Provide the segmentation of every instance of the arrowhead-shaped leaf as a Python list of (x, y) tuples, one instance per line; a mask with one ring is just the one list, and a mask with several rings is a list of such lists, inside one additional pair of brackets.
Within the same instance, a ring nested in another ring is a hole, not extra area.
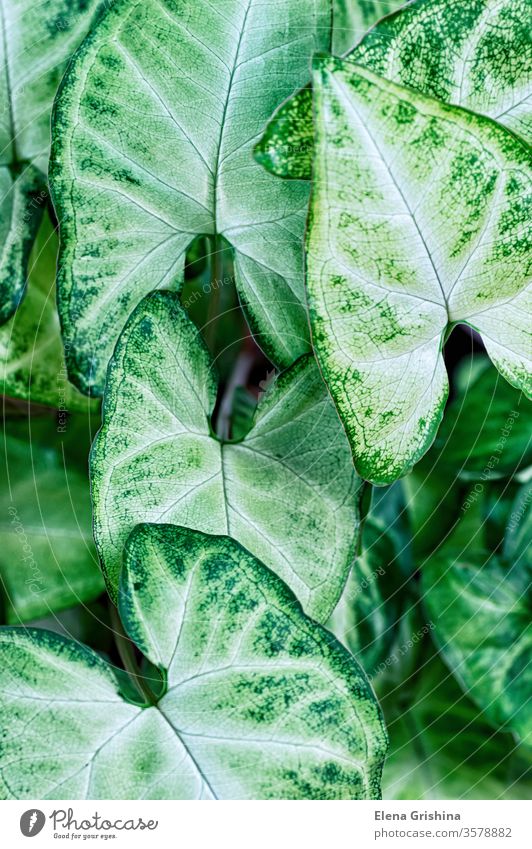
[(82, 411), (87, 412), (98, 409), (98, 401), (90, 399), (78, 392), (68, 380), (55, 297), (55, 281), (58, 240), (46, 214), (34, 243), (28, 267), (28, 286), (24, 299), (13, 317), (0, 328), (0, 390), (7, 396), (57, 408), (63, 412)]
[[(380, 21), (346, 56), (347, 60), (367, 68), (389, 80), (450, 103), (462, 106), (493, 118), (504, 124), (528, 142), (532, 142), (532, 55), (529, 46), (530, 8), (528, 0), (472, 0), (458, 6), (445, 0), (417, 0)], [(263, 138), (257, 147), (257, 158), (269, 171), (283, 177), (310, 179), (312, 173), (313, 141), (311, 89), (306, 88), (282, 105), (269, 124)], [(340, 53), (350, 48), (349, 37), (343, 42), (335, 20), (335, 52)], [(346, 0), (346, 16), (356, 15), (357, 5)]]
[(111, 592), (115, 596), (123, 546), (132, 528), (141, 521), (179, 524), (209, 533), (231, 535), (285, 580), (297, 595), (309, 615), (324, 621), (338, 600), (353, 559), (357, 535), (360, 481), (354, 470), (347, 440), (313, 359), (305, 356), (280, 377), (259, 404), (253, 428), (242, 442), (222, 443), (212, 433), (210, 421), (216, 398), (216, 382), (210, 357), (196, 328), (172, 293), (160, 292), (147, 297), (133, 314), (118, 344), (110, 366), (104, 404), (102, 429), (96, 438), (90, 458), (96, 541)]
[(508, 551), (514, 555), (511, 560), (480, 551), (475, 543), (458, 546), (456, 535), (461, 530), (460, 526), (440, 551), (423, 566), (422, 587), (425, 607), (436, 627), (433, 633), (443, 657), (455, 676), (493, 724), (513, 731), (524, 741), (532, 744), (532, 712), (530, 708), (530, 695), (532, 688), (532, 673), (530, 662), (532, 647), (532, 623), (530, 596), (532, 561), (528, 550)]
[(35, 438), (30, 424), (31, 442), (7, 433), (2, 440), (0, 471), (1, 512), (0, 537), (0, 581), (3, 586), (7, 622), (13, 623), (37, 618), (80, 602), (92, 600), (103, 591), (103, 581), (92, 539), (90, 501), (88, 476), (64, 459), (60, 435), (55, 434), (55, 443), (44, 444)]
[(266, 4), (261, 0), (231, 0), (222, 5), (204, 0), (118, 0), (109, 8), (71, 63), (56, 105), (51, 184), (61, 230), (59, 305), (66, 342), (71, 346), (69, 364), (73, 381), (85, 391), (102, 394), (106, 367), (117, 338), (133, 308), (153, 289), (180, 285), (187, 248), (198, 233), (223, 236), (234, 250), (236, 284), (259, 342), (279, 365), (287, 365), (309, 348), (304, 296), (302, 243), (309, 189), (305, 183), (282, 185), (253, 161), (252, 148), (272, 110), (306, 81), (311, 53), (330, 46), (330, 0), (287, 0)]
[(0, 323), (6, 321), (17, 307), (24, 293), (28, 260), (32, 244), (46, 200), (46, 177), (50, 139), (50, 116), (53, 99), (67, 61), (85, 34), (98, 4), (97, 0), (80, 0), (67, 4), (62, 0), (55, 0), (39, 6), (27, 1), (3, 0), (0, 4), (0, 133), (0, 242), (3, 246), (0, 258)]
[(0, 679), (4, 757), (0, 786), (1, 798), (308, 799), (379, 798), (381, 769), (386, 749), (386, 737), (377, 701), (360, 666), (327, 631), (305, 617), (295, 597), (275, 575), (233, 541), (169, 526), (142, 526), (136, 528), (128, 542), (119, 603), (127, 633), (149, 660), (165, 672), (166, 690), (156, 704), (141, 706), (125, 701), (123, 684), (113, 668), (92, 651), (45, 631), (8, 629), (0, 631)]
[(490, 120), (409, 91), (340, 59), (317, 59), (314, 81), (317, 147), (308, 232), (307, 282), (314, 347), (327, 383), (348, 433), (360, 475), (381, 484), (405, 474), (430, 446), (442, 416), (449, 386), (441, 352), (447, 330), (455, 323), (467, 323), (480, 332), (491, 360), (510, 382), (528, 394), (532, 393), (530, 322), (531, 297), (527, 282), (530, 232), (527, 205), (532, 182), (527, 148), (520, 140)]

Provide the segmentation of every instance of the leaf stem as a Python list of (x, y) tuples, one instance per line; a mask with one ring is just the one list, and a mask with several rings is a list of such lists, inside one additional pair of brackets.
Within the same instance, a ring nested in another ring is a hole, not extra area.
[(206, 323), (206, 338), (207, 344), (211, 353), (215, 353), (215, 348), (216, 336), (220, 311), (220, 305), (223, 285), (224, 261), (224, 245), (222, 237), (217, 234), (211, 237), (210, 267), (211, 271), (211, 277), (210, 284), (211, 288)]
[(245, 386), (248, 380), (256, 360), (255, 352), (249, 344), (245, 344), (243, 348), (238, 355), (234, 368), (229, 378), (222, 397), (217, 418), (215, 429), (217, 437), (224, 442), (231, 438), (231, 419), (233, 411), (233, 405), (236, 389), (240, 386)]
[(373, 493), (373, 486), (368, 482), (363, 479), (360, 489), (359, 501), (360, 517), (357, 550), (356, 556), (360, 557), (363, 550), (363, 533), (367, 518), (370, 512), (371, 508)]
[(116, 607), (110, 603), (110, 611), (111, 623), (119, 656), (130, 679), (135, 688), (141, 697), (151, 705), (157, 705), (157, 699), (149, 687), (140, 670), (136, 659), (132, 642), (125, 631)]

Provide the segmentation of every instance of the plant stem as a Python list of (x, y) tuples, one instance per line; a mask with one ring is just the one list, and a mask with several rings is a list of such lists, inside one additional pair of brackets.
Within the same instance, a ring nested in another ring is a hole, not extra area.
[(157, 700), (141, 673), (134, 653), (133, 644), (124, 629), (116, 607), (110, 603), (110, 614), (113, 631), (118, 652), (127, 673), (140, 696), (152, 705), (157, 705)]
[(255, 353), (249, 345), (245, 345), (238, 355), (234, 368), (225, 388), (220, 405), (215, 428), (218, 438), (224, 441), (229, 439), (231, 434), (231, 417), (233, 410), (233, 404), (235, 392), (237, 387), (246, 385), (256, 360)]
[(211, 287), (206, 324), (206, 338), (207, 344), (211, 352), (214, 354), (217, 328), (220, 312), (220, 303), (222, 294), (224, 265), (223, 261), (224, 249), (223, 239), (217, 234), (211, 237), (210, 267), (211, 271)]
[(358, 540), (357, 549), (357, 557), (361, 556), (363, 549), (363, 533), (367, 517), (368, 517), (371, 507), (373, 488), (369, 482), (363, 481), (361, 485), (359, 502), (360, 508), (360, 519)]

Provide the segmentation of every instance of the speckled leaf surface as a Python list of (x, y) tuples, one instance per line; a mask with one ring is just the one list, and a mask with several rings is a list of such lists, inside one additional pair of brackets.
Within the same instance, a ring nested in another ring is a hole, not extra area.
[(405, 0), (333, 0), (333, 51), (335, 55), (342, 55), (351, 49), (378, 20), (405, 4)]
[(452, 104), (457, 104), (501, 122), (528, 141), (532, 141), (532, 55), (530, 51), (530, 8), (528, 0), (471, 0), (466, 4), (456, 0), (417, 0), (389, 17), (371, 30), (353, 55), (354, 60), (391, 80)]
[(379, 706), (361, 668), (327, 631), (306, 618), (293, 594), (277, 577), (231, 539), (211, 537), (171, 526), (138, 526), (128, 541), (119, 602), (123, 621), (130, 638), (166, 676), (166, 690), (156, 704), (144, 707), (124, 701), (120, 679), (112, 668), (92, 651), (45, 631), (8, 629), (0, 630), (2, 725), (9, 732), (0, 765), (0, 794), (3, 798), (308, 799), (379, 798), (381, 770), (387, 744)]
[(532, 572), (532, 563), (525, 552), (516, 552), (514, 558), (501, 558), (480, 551), (473, 546), (454, 547), (454, 534), (446, 545), (423, 566), (422, 579), (424, 605), (435, 626), (433, 634), (443, 657), (455, 676), (493, 725), (514, 731), (525, 743), (532, 744), (532, 708), (530, 702), (532, 679), (530, 656), (532, 649), (532, 616), (530, 592)]
[(384, 484), (406, 473), (431, 445), (442, 416), (449, 386), (441, 351), (447, 329), (460, 321), (480, 331), (489, 356), (506, 379), (529, 395), (532, 391), (530, 322), (532, 293), (528, 285), (529, 242), (530, 154), (523, 142), (490, 120), (399, 87), (365, 69), (334, 58), (318, 58), (314, 76), (317, 145), (308, 232), (307, 284), (314, 347), (324, 376), (348, 433), (359, 474), (371, 481)]
[(89, 411), (98, 409), (98, 401), (81, 394), (68, 380), (55, 297), (55, 281), (58, 241), (49, 219), (45, 216), (34, 244), (28, 267), (28, 281), (26, 294), (14, 316), (0, 328), (0, 392), (10, 397), (58, 408), (64, 411)]
[(0, 484), (0, 584), (3, 590), (6, 617), (9, 624), (29, 620), (79, 603), (92, 600), (102, 592), (104, 584), (91, 534), (91, 511), (88, 476), (72, 466), (66, 467), (58, 435), (56, 444), (43, 445), (36, 441), (28, 441), (11, 435), (8, 428), (1, 441)]
[(196, 328), (171, 292), (159, 292), (147, 297), (134, 313), (120, 339), (110, 365), (103, 412), (103, 424), (90, 454), (95, 537), (111, 594), (116, 594), (123, 545), (132, 528), (141, 521), (173, 523), (215, 534), (229, 534), (289, 583), (308, 614), (323, 621), (337, 602), (353, 560), (358, 528), (358, 502), (361, 483), (354, 470), (349, 445), (313, 359), (305, 356), (281, 375), (259, 404), (252, 429), (240, 443), (222, 443), (211, 433), (210, 418), (216, 398), (216, 381), (209, 355)]
[(13, 313), (24, 294), (28, 259), (46, 195), (46, 177), (50, 139), (50, 116), (53, 99), (67, 61), (88, 29), (98, 0), (47, 0), (37, 5), (29, 0), (0, 0), (0, 169), (0, 242), (3, 246), (0, 256), (0, 323), (6, 321)]
[(219, 234), (234, 248), (236, 284), (258, 342), (279, 365), (287, 365), (308, 348), (308, 326), (305, 312), (302, 244), (309, 189), (305, 183), (282, 185), (253, 161), (252, 148), (272, 110), (306, 81), (312, 52), (330, 47), (331, 13), (329, 0), (227, 0), (222, 4), (199, 0), (119, 0), (109, 8), (68, 69), (56, 107), (51, 183), (61, 229), (62, 249), (59, 280), (59, 303), (65, 337), (71, 348), (69, 363), (72, 378), (82, 390), (102, 394), (106, 367), (121, 328), (142, 297), (156, 288), (180, 287), (186, 250), (197, 234)]
[[(367, 68), (390, 80), (442, 100), (487, 115), (504, 124), (528, 142), (532, 142), (532, 55), (529, 42), (530, 10), (528, 0), (471, 0), (466, 4), (458, 0), (417, 0), (377, 23), (347, 56), (350, 61)], [(257, 158), (271, 172), (283, 177), (311, 179), (313, 153), (312, 94), (308, 87), (283, 104), (272, 119), (257, 149)], [(339, 54), (352, 46), (335, 31)], [(356, 4), (346, 3), (355, 10)]]

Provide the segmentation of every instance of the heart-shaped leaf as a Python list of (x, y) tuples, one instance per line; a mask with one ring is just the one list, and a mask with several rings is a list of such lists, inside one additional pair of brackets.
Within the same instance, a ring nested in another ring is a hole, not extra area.
[(530, 664), (532, 645), (532, 624), (530, 590), (532, 574), (532, 561), (525, 551), (516, 553), (512, 562), (487, 552), (480, 552), (475, 540), (459, 547), (456, 535), (461, 525), (441, 549), (424, 566), (422, 573), (422, 588), (425, 607), (435, 626), (433, 634), (443, 657), (455, 676), (495, 726), (512, 730), (528, 744), (532, 743), (532, 713), (530, 709), (530, 693), (532, 689), (532, 670)]
[(98, 4), (97, 0), (78, 0), (68, 5), (62, 0), (54, 0), (36, 7), (33, 3), (2, 0), (0, 8), (0, 125), (0, 241), (3, 246), (0, 262), (0, 324), (13, 314), (24, 294), (28, 261), (33, 241), (47, 198), (45, 175), (47, 171), (50, 140), (50, 115), (53, 100), (67, 60), (87, 31)]
[(210, 533), (231, 535), (288, 582), (309, 615), (325, 620), (339, 598), (353, 559), (357, 535), (360, 480), (355, 473), (347, 440), (313, 359), (305, 356), (280, 377), (259, 404), (253, 428), (240, 443), (223, 443), (214, 436), (209, 422), (216, 400), (216, 382), (210, 357), (197, 330), (173, 293), (159, 292), (147, 297), (133, 314), (122, 335), (110, 365), (103, 412), (103, 425), (91, 453), (91, 468), (95, 537), (111, 594), (116, 595), (123, 545), (132, 528), (141, 521), (170, 522)]
[(7, 396), (57, 408), (64, 414), (68, 411), (89, 411), (98, 409), (98, 401), (90, 399), (78, 392), (68, 379), (55, 299), (55, 280), (58, 239), (46, 214), (34, 243), (28, 269), (28, 287), (23, 301), (12, 318), (0, 328), (0, 391)]
[(55, 442), (44, 444), (35, 439), (31, 441), (9, 434), (17, 429), (8, 427), (8, 433), (3, 437), (0, 468), (0, 512), (2, 519), (0, 526), (0, 579), (4, 590), (6, 619), (11, 623), (33, 619), (75, 604), (92, 600), (101, 593), (104, 587), (91, 534), (91, 515), (88, 477), (66, 460), (62, 450), (62, 438), (54, 430)]
[[(489, 116), (506, 125), (528, 142), (532, 142), (532, 60), (529, 45), (530, 6), (527, 0), (471, 0), (459, 8), (446, 0), (416, 0), (382, 20), (347, 54), (346, 59), (371, 70), (389, 80), (442, 100)], [(313, 157), (312, 93), (308, 87), (282, 105), (269, 124), (263, 138), (257, 147), (257, 158), (269, 171), (283, 177), (311, 179)], [(356, 19), (358, 4), (345, 1), (346, 12), (338, 15), (338, 32), (335, 18), (335, 52), (340, 53), (349, 49), (356, 39), (350, 42), (349, 24), (344, 24), (349, 36), (343, 41), (340, 30), (342, 17)]]
[[(187, 248), (198, 233), (224, 237), (234, 250), (236, 284), (259, 342), (279, 365), (287, 365), (308, 348), (308, 330), (304, 302), (302, 243), (309, 189), (304, 183), (283, 185), (253, 162), (252, 148), (272, 110), (306, 81), (311, 53), (328, 48), (330, 40), (330, 0), (286, 0), (265, 5), (263, 0), (230, 0), (221, 5), (207, 0), (118, 0), (108, 9), (71, 64), (56, 105), (51, 184), (61, 230), (59, 305), (65, 337), (70, 349), (69, 366), (73, 381), (83, 390), (102, 394), (106, 367), (118, 335), (135, 306), (153, 289), (180, 285)], [(222, 250), (217, 238), (214, 251)]]
[(488, 354), (503, 376), (520, 389), (531, 395), (530, 291), (527, 287), (530, 232), (527, 206), (531, 185), (529, 150), (516, 137), (492, 121), (397, 86), (363, 68), (332, 58), (317, 58), (314, 79), (317, 147), (308, 232), (307, 284), (314, 346), (325, 378), (345, 426), (360, 475), (377, 483), (387, 483), (406, 473), (431, 445), (442, 416), (449, 387), (441, 350), (448, 329), (458, 322), (466, 323), (481, 332)]
[(386, 736), (378, 704), (361, 668), (328, 632), (304, 616), (295, 597), (280, 580), (234, 541), (170, 526), (138, 526), (128, 540), (119, 604), (126, 631), (147, 658), (165, 673), (166, 689), (155, 704), (140, 706), (125, 701), (123, 683), (111, 666), (90, 650), (45, 631), (8, 629), (0, 630), (0, 688), (2, 695), (1, 721), (5, 734), (0, 790), (1, 798), (310, 799), (379, 798), (381, 770), (386, 749)]

